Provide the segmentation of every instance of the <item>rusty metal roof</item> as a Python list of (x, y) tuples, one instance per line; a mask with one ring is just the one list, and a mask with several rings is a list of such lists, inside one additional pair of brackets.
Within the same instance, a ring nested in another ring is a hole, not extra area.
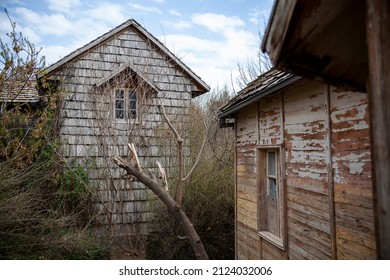
[(245, 88), (238, 92), (237, 96), (231, 99), (227, 104), (220, 108), (218, 114), (220, 118), (227, 117), (233, 114), (244, 107), (252, 103), (257, 101), (265, 96), (277, 91), (302, 78), (290, 73), (283, 72), (274, 68), (262, 74), (256, 79), (250, 83)]
[(39, 101), (39, 96), (38, 92), (36, 88), (36, 80), (30, 80), (28, 81), (15, 81), (6, 83), (0, 91), (0, 103), (6, 102), (7, 103), (34, 103)]

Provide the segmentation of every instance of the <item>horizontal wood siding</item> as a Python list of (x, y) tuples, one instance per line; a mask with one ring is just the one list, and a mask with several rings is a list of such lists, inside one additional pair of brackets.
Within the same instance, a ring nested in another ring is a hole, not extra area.
[[(258, 104), (258, 112), (259, 110), (258, 119), (258, 144), (261, 148), (261, 146), (270, 146), (279, 145), (283, 144), (283, 106), (282, 101), (283, 103), (282, 95), (274, 95), (265, 98), (260, 102)], [(282, 250), (269, 243), (266, 239), (262, 238), (260, 243), (261, 259), (283, 259), (287, 258), (286, 250)], [(259, 211), (263, 211), (261, 205), (259, 205)], [(285, 216), (282, 214), (282, 219)], [(285, 231), (283, 234), (286, 235)]]
[(308, 82), (285, 93), (284, 98), (286, 161), (288, 240), (289, 259), (327, 259), (331, 258), (330, 239), (330, 213), (328, 195), (328, 180), (327, 171), (328, 163), (327, 154), (328, 150), (327, 133), (326, 94), (323, 84)]
[(237, 117), (236, 136), (237, 141), (236, 146), (236, 242), (236, 254), (238, 259), (260, 259), (259, 238), (257, 234), (257, 195), (258, 197), (256, 178), (256, 154), (257, 132), (257, 106), (253, 105), (246, 110), (241, 112)]
[(259, 103), (259, 118), (258, 122), (259, 126), (259, 145), (278, 145), (282, 144), (282, 123), (283, 125), (282, 116), (282, 98), (281, 94), (276, 96), (266, 98)]
[(335, 199), (337, 249), (338, 259), (371, 259), (376, 258), (374, 223), (372, 196), (371, 157), (370, 151), (368, 103), (367, 105), (367, 93), (349, 92), (344, 92), (332, 87), (331, 102), (331, 116), (332, 124), (333, 164)]
[[(376, 257), (374, 222), (372, 199), (372, 186), (369, 129), (369, 117), (366, 93), (347, 92), (331, 87), (329, 93), (326, 86), (320, 83), (308, 81), (267, 98), (263, 98), (258, 104), (254, 104), (239, 112), (236, 119), (237, 147), (237, 258), (292, 259), (329, 259), (333, 257), (340, 259), (371, 259)], [(284, 144), (285, 158), (286, 207), (287, 223), (286, 227), (287, 241), (287, 248), (284, 252), (265, 240), (257, 238), (257, 224), (259, 207), (258, 194), (256, 183), (256, 140), (259, 145)], [(338, 253), (332, 255), (332, 250)]]

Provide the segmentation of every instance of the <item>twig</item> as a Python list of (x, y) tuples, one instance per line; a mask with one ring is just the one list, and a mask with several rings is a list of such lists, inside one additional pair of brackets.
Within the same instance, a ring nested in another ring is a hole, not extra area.
[(200, 161), (201, 157), (203, 153), (204, 148), (207, 141), (209, 131), (209, 127), (207, 126), (205, 120), (203, 123), (205, 131), (205, 134), (201, 148), (197, 156), (197, 158), (191, 169), (187, 175), (182, 179), (185, 181), (189, 178), (190, 178), (192, 174), (198, 165)]

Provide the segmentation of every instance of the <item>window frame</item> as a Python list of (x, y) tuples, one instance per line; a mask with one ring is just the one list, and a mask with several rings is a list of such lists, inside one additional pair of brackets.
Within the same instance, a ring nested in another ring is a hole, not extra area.
[[(137, 89), (132, 87), (115, 87), (113, 90), (113, 100), (114, 98), (113, 107), (113, 116), (115, 121), (118, 122), (126, 122), (130, 121), (134, 122), (138, 122), (139, 103), (139, 99)], [(124, 103), (123, 105), (123, 109), (121, 108), (117, 109), (117, 101), (122, 99)], [(123, 90), (124, 96), (123, 100), (121, 97), (119, 100), (117, 97), (117, 92)], [(117, 115), (117, 110), (123, 110), (123, 118), (118, 118)], [(134, 99), (130, 99), (130, 95), (132, 91), (136, 98)], [(131, 108), (131, 102), (133, 103), (135, 99), (135, 110)], [(131, 112), (133, 111), (135, 116), (133, 117), (130, 116), (130, 112)]]
[[(284, 163), (283, 150), (281, 145), (257, 145), (257, 179), (258, 201), (258, 235), (280, 249), (286, 250), (285, 211), (285, 184), (284, 176), (285, 172), (284, 167)], [(269, 194), (269, 181), (270, 177), (276, 179), (276, 205), (278, 220), (279, 233), (277, 235), (271, 231), (267, 223), (267, 219), (270, 209), (269, 210), (266, 199)], [(275, 174), (270, 176), (269, 172), (268, 153), (275, 152)]]

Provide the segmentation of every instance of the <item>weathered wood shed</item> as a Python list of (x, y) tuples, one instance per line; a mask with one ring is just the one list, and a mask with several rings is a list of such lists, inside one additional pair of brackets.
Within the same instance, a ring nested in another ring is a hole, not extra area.
[(390, 259), (390, 109), (390, 27), (390, 2), (378, 0), (323, 0), (316, 1), (294, 0), (276, 0), (263, 42), (262, 49), (268, 53), (278, 69), (289, 71), (307, 77), (311, 77), (345, 88), (355, 88), (368, 92), (368, 97), (371, 110), (371, 150), (373, 166), (375, 215), (377, 240), (377, 258)]
[(347, 91), (340, 88), (273, 69), (267, 72), (251, 83), (226, 105), (220, 109), (219, 116), (222, 121), (233, 117), (236, 136), (235, 179), (236, 223), (236, 259), (371, 259), (376, 257), (376, 251), (373, 208), (368, 104), (366, 93)]
[(71, 166), (80, 166), (86, 170), (96, 193), (94, 200), (95, 207), (98, 211), (97, 220), (97, 229), (100, 234), (109, 234), (113, 236), (131, 235), (135, 238), (140, 238), (152, 230), (153, 215), (150, 201), (155, 199), (154, 195), (139, 183), (121, 177), (123, 172), (111, 161), (114, 156), (128, 157), (128, 143), (133, 143), (136, 147), (143, 168), (156, 168), (156, 160), (168, 169), (168, 175), (173, 175), (176, 159), (175, 143), (156, 106), (164, 105), (168, 116), (178, 128), (184, 130), (189, 123), (188, 115), (192, 98), (205, 93), (209, 90), (208, 85), (172, 53), (156, 38), (134, 20), (129, 20), (48, 67), (43, 78), (60, 82), (63, 99), (61, 111), (61, 127), (60, 136), (62, 148), (62, 154)]

